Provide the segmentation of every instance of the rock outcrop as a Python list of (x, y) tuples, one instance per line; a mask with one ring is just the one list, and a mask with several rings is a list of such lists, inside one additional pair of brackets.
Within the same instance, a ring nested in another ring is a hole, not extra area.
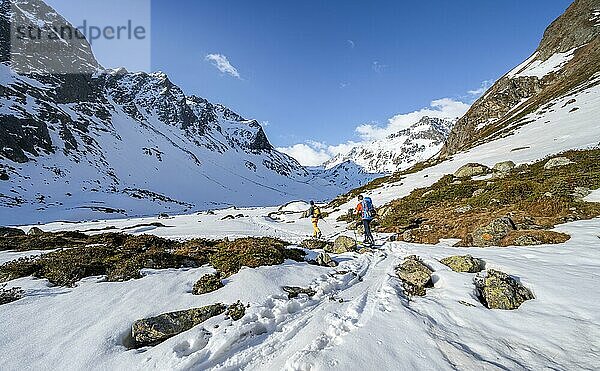
[(225, 312), (227, 308), (225, 305), (219, 303), (203, 307), (162, 314), (158, 316), (136, 321), (132, 326), (132, 337), (137, 347), (149, 346), (157, 344), (165, 340), (188, 330), (213, 317), (221, 314)]
[(545, 165), (544, 164), (544, 169), (549, 170), (558, 167), (566, 166), (571, 164), (573, 163), (569, 158), (565, 157), (556, 157), (547, 161)]
[(502, 217), (504, 218), (499, 218), (486, 225), (475, 230), (472, 234), (472, 245), (478, 247), (498, 246), (501, 240), (508, 235), (510, 231), (516, 230), (516, 227), (513, 221), (508, 217)]
[(336, 254), (340, 254), (348, 252), (352, 252), (357, 250), (357, 244), (356, 240), (346, 236), (338, 236), (334, 242), (333, 246), (328, 246), (325, 248), (325, 252)]
[(462, 256), (451, 256), (440, 260), (441, 263), (447, 266), (456, 272), (473, 273), (477, 273), (481, 271), (485, 268), (485, 262), (481, 259), (475, 258), (470, 255), (466, 255)]
[(395, 268), (396, 275), (402, 280), (404, 292), (409, 296), (425, 296), (427, 287), (434, 287), (431, 278), (433, 272), (417, 255), (412, 255), (407, 257), (406, 257), (402, 264)]
[(311, 297), (315, 295), (316, 291), (310, 288), (305, 288), (293, 286), (285, 286), (281, 288), (288, 294), (288, 299), (292, 299), (297, 297), (302, 294)]
[(477, 176), (486, 174), (490, 170), (487, 166), (480, 164), (474, 163), (470, 163), (460, 167), (453, 175), (458, 178), (463, 178)]
[(335, 267), (339, 264), (333, 260), (329, 254), (325, 253), (320, 253), (315, 260), (316, 264), (320, 266), (329, 267)]
[(308, 239), (301, 242), (300, 246), (303, 248), (311, 250), (316, 250), (325, 249), (329, 246), (331, 246), (331, 243), (323, 240), (317, 239)]
[[(498, 80), (483, 96), (472, 105), (467, 114), (458, 120), (441, 152), (441, 157), (446, 158), (480, 144), (510, 135), (514, 130), (527, 123), (523, 118), (528, 114), (557, 98), (562, 96), (570, 90), (587, 81), (600, 70), (600, 28), (591, 21), (600, 5), (599, 0), (575, 0), (567, 10), (547, 28), (536, 52), (524, 63)], [(528, 71), (554, 56), (565, 62), (548, 73), (532, 73)]]
[(476, 288), (476, 294), (483, 305), (490, 309), (494, 309), (513, 310), (518, 308), (524, 302), (535, 298), (532, 292), (511, 276), (503, 272), (494, 270), (489, 270), (484, 274), (479, 274), (474, 280)]

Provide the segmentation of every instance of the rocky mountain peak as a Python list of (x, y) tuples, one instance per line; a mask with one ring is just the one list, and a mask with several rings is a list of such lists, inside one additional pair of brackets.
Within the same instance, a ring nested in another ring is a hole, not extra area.
[(565, 12), (547, 28), (540, 44), (536, 51), (531, 57), (498, 80), (480, 99), (475, 102), (465, 116), (458, 120), (441, 152), (441, 157), (448, 157), (458, 152), (466, 150), (480, 144), (510, 135), (515, 130), (527, 123), (525, 117), (554, 99), (560, 97), (579, 86), (599, 83), (593, 78), (600, 70), (600, 22), (595, 21), (600, 12), (600, 0), (576, 0)]
[(576, 0), (565, 12), (563, 15), (556, 20), (547, 28), (537, 51), (538, 55), (538, 59), (545, 61), (553, 55), (557, 53), (564, 53), (588, 43), (600, 34), (600, 22), (595, 21), (595, 16), (600, 10), (600, 0)]
[[(3, 0), (0, 5), (0, 50), (2, 50), (2, 62), (9, 62), (14, 70), (21, 74), (48, 74), (52, 75), (73, 74), (91, 74), (102, 68), (96, 59), (88, 42), (78, 30), (63, 17), (41, 0)], [(36, 36), (39, 29), (41, 38), (21, 37), (24, 33), (28, 33), (31, 28)], [(62, 38), (48, 37), (50, 30), (57, 30)]]

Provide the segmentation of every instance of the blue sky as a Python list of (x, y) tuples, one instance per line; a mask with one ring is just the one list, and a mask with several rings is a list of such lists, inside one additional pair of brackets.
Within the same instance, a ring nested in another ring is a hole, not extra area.
[(455, 102), (471, 103), (483, 82), (496, 79), (528, 57), (536, 48), (545, 28), (569, 6), (571, 0), (511, 0), (495, 1), (437, 0), (418, 2), (373, 0), (369, 1), (331, 0), (278, 1), (254, 0), (197, 1), (192, 0), (152, 0), (151, 69), (163, 71), (188, 94), (194, 94), (227, 105), (244, 116), (264, 122), (271, 142), (280, 148), (302, 143), (323, 156), (330, 156), (336, 144), (381, 137), (391, 117), (428, 108), (433, 100), (438, 104), (432, 111), (460, 112), (466, 107)]

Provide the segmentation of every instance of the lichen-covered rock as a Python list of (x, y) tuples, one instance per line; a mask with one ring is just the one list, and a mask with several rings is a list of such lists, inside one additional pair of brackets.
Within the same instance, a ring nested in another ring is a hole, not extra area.
[(192, 294), (196, 295), (200, 295), (212, 292), (224, 287), (219, 274), (205, 274), (195, 283), (192, 290)]
[(307, 295), (307, 296), (311, 297), (315, 295), (316, 291), (310, 288), (306, 288), (291, 286), (285, 286), (281, 288), (288, 294), (288, 299), (296, 298), (297, 297), (301, 294)]
[(242, 318), (245, 314), (246, 308), (241, 302), (242, 301), (237, 301), (237, 302), (231, 305), (227, 308), (226, 315), (230, 317), (233, 321), (236, 321)]
[(329, 253), (339, 254), (356, 251), (357, 247), (357, 244), (355, 240), (349, 237), (345, 236), (340, 236), (334, 241), (333, 246), (329, 246), (324, 250)]
[(471, 163), (464, 165), (457, 170), (453, 175), (458, 178), (463, 178), (476, 176), (485, 174), (489, 172), (489, 168), (485, 165), (474, 163)]
[(463, 256), (451, 256), (440, 260), (441, 263), (447, 266), (456, 272), (475, 273), (482, 271), (485, 267), (485, 262), (481, 259), (475, 258), (470, 255), (465, 255)]
[(496, 163), (493, 168), (494, 172), (504, 173), (508, 173), (514, 169), (516, 165), (513, 161), (504, 161), (502, 162)]
[(484, 274), (479, 274), (475, 277), (474, 281), (476, 288), (476, 294), (483, 305), (490, 309), (495, 309), (512, 310), (516, 309), (524, 302), (535, 298), (530, 290), (524, 286), (514, 278), (504, 272), (493, 270), (489, 270)]
[(155, 345), (169, 338), (184, 332), (213, 317), (224, 313), (227, 308), (224, 304), (219, 303), (213, 305), (197, 308), (162, 314), (158, 316), (150, 318), (138, 320), (132, 326), (132, 337), (137, 347)]
[(325, 253), (320, 253), (315, 260), (315, 261), (319, 266), (330, 267), (335, 267), (339, 264), (333, 260), (329, 254)]
[(500, 242), (499, 246), (531, 246), (549, 244), (558, 244), (563, 243), (569, 240), (570, 236), (566, 234), (554, 231), (544, 230), (520, 230), (516, 231), (512, 231), (504, 238)]
[(323, 240), (317, 239), (308, 239), (301, 242), (300, 246), (303, 248), (311, 250), (325, 249), (327, 247), (331, 245), (331, 243)]
[(7, 237), (24, 236), (25, 234), (26, 233), (22, 230), (17, 228), (4, 227), (0, 227), (0, 237)]
[(398, 277), (402, 280), (405, 293), (410, 296), (424, 296), (426, 292), (425, 288), (434, 286), (433, 285), (431, 278), (433, 271), (426, 265), (422, 261), (418, 256), (413, 255), (406, 257), (402, 264), (396, 267), (395, 271)]
[(516, 227), (513, 221), (508, 217), (502, 217), (494, 220), (487, 225), (476, 229), (472, 234), (473, 246), (480, 247), (497, 246), (502, 239), (507, 236), (510, 231), (516, 230)]
[(569, 165), (573, 163), (569, 158), (565, 157), (556, 157), (547, 161), (545, 165), (544, 164), (544, 169), (548, 170), (553, 168), (565, 166)]

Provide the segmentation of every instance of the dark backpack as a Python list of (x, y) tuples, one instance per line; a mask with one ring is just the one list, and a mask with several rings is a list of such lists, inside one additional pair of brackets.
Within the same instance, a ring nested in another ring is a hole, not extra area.
[(362, 219), (366, 219), (368, 220), (373, 219), (376, 215), (376, 210), (373, 205), (372, 199), (369, 197), (365, 197), (362, 202)]

